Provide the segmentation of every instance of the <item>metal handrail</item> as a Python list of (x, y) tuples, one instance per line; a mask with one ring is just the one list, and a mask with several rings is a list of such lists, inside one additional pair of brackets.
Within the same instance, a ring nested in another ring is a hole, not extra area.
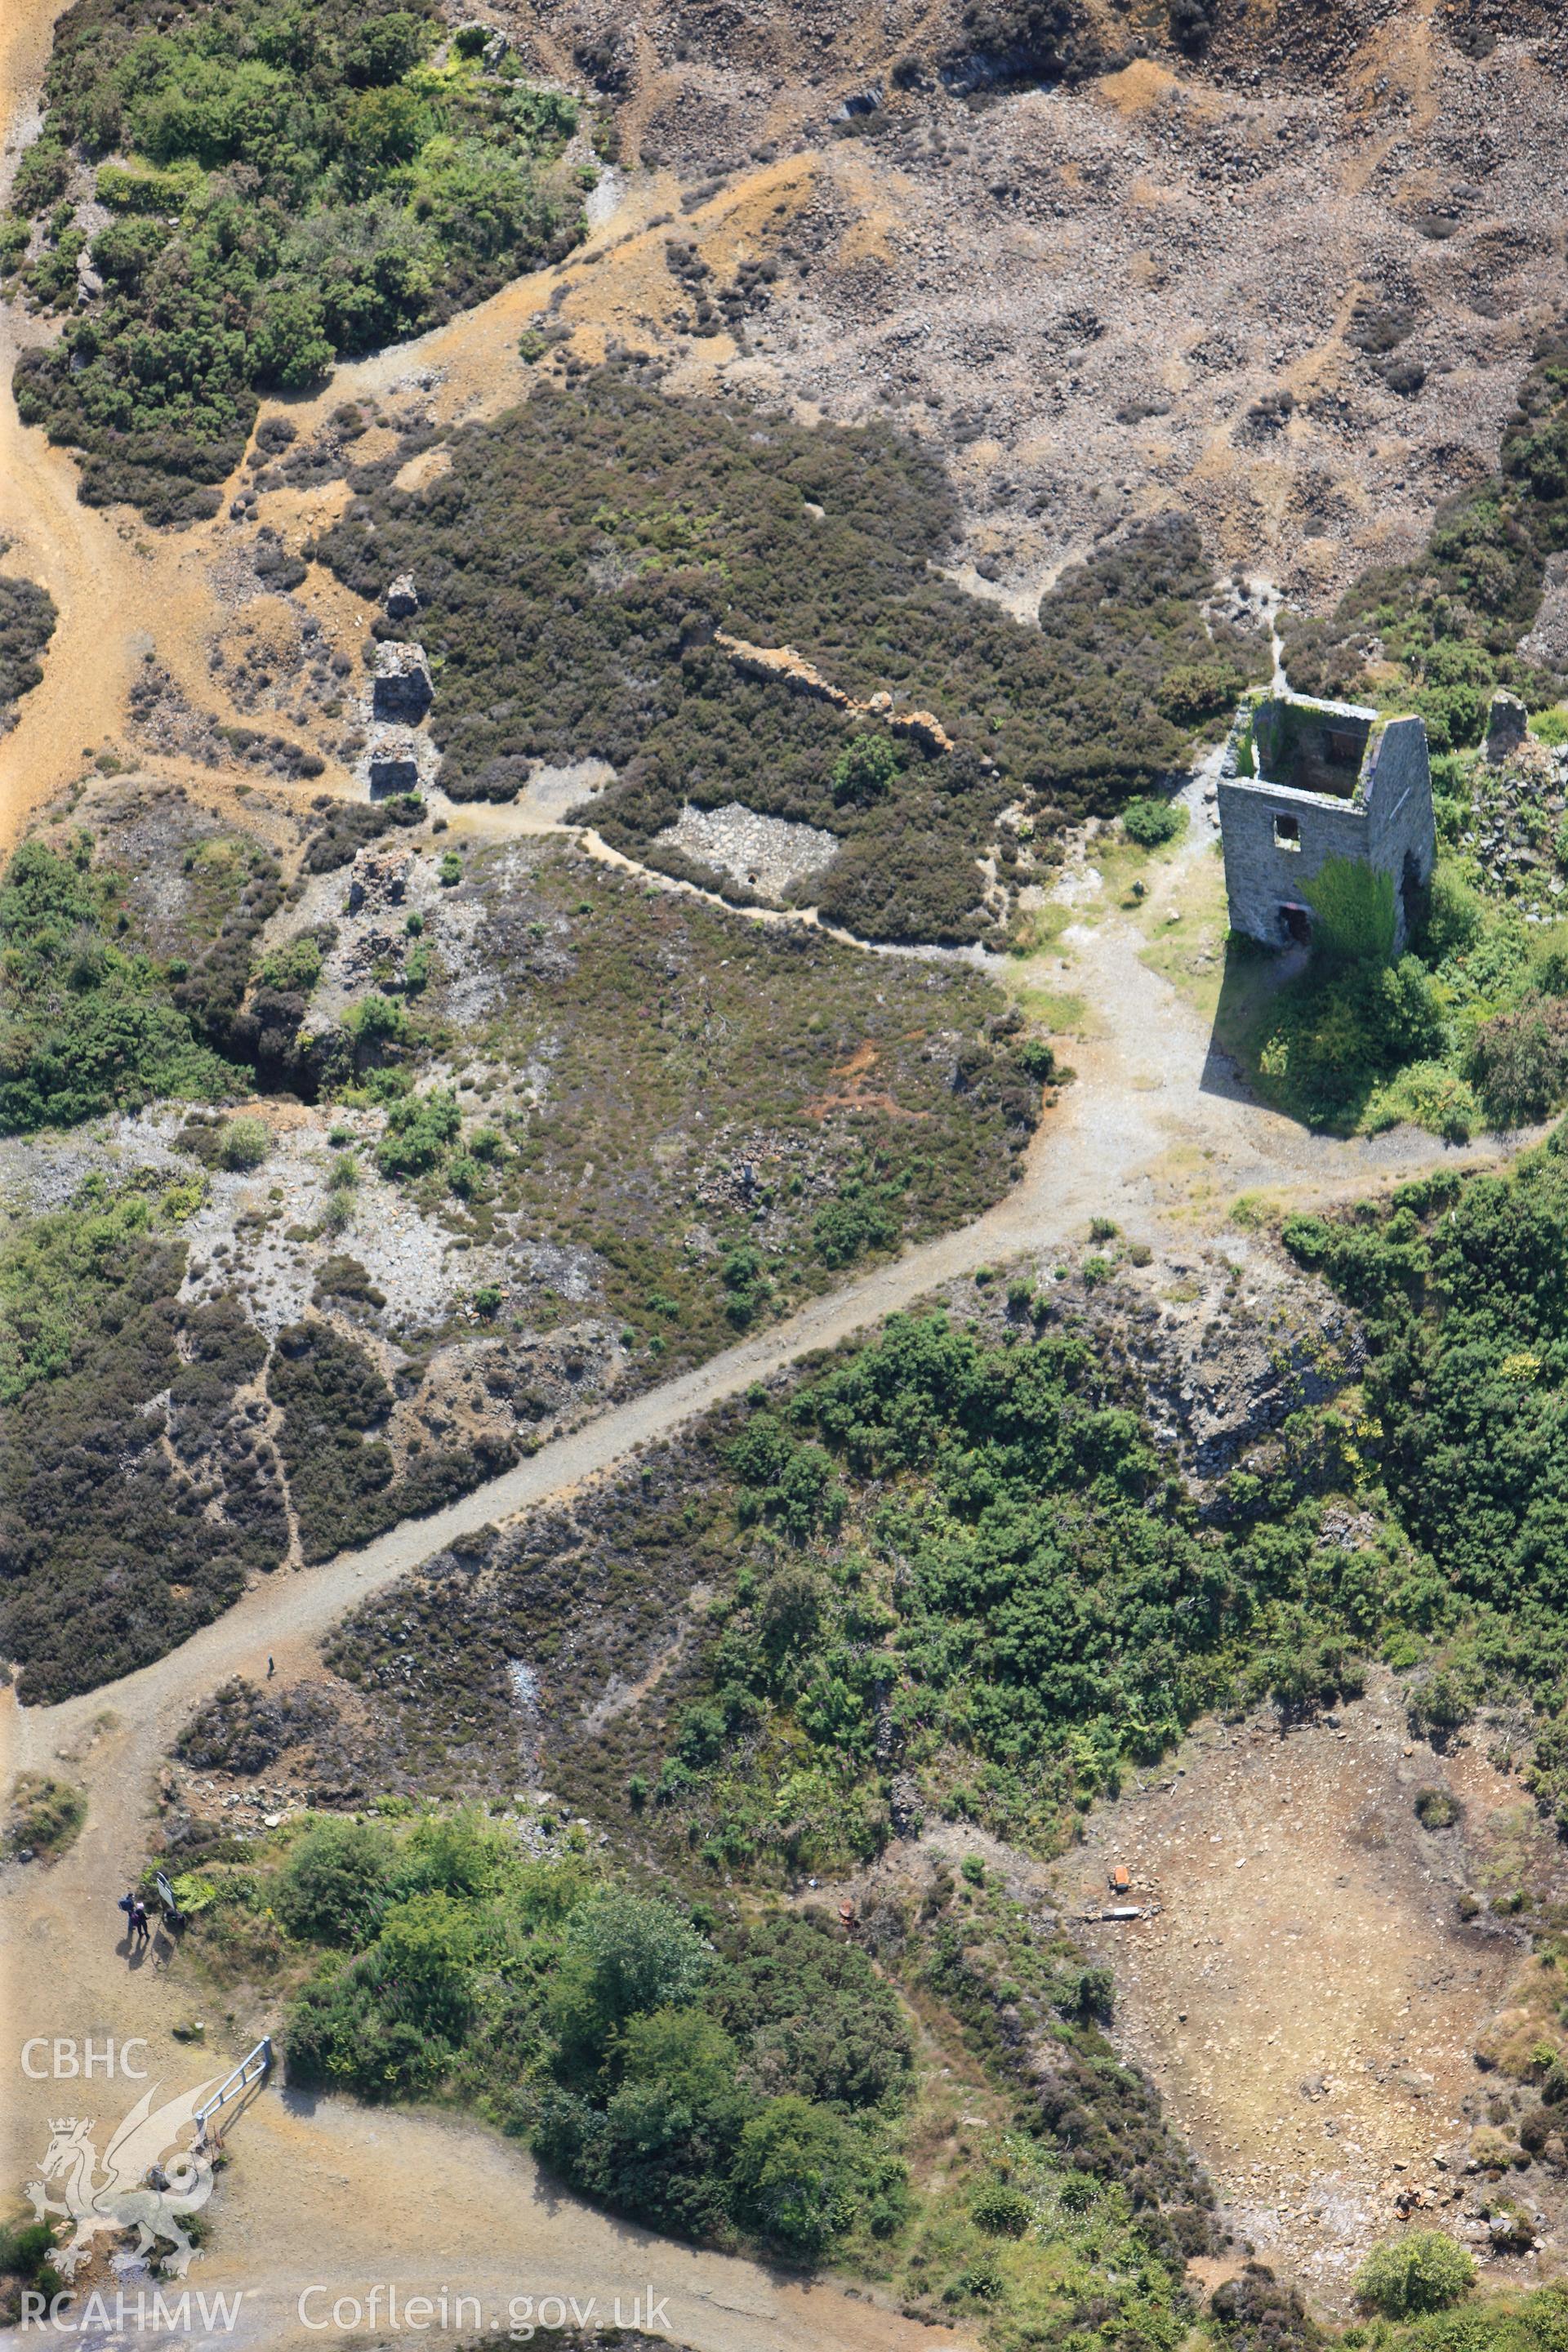
[(195, 2111), (198, 2147), (205, 2139), (208, 2119), (232, 2096), (239, 2095), (255, 2080), (265, 2080), (274, 2062), (271, 2035), (264, 2035), (221, 2084), (216, 2092)]

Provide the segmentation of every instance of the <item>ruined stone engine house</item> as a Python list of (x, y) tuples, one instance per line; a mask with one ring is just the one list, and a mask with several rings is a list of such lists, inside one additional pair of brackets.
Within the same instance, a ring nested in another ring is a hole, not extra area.
[(1330, 858), (1352, 859), (1390, 876), (1394, 887), (1396, 950), (1406, 943), (1432, 872), (1436, 845), (1427, 742), (1424, 720), (1412, 715), (1382, 721), (1373, 709), (1280, 693), (1266, 697), (1253, 709), (1248, 775), (1246, 740), (1237, 772), (1221, 776), (1217, 798), (1231, 929), (1275, 948), (1311, 939), (1313, 878)]

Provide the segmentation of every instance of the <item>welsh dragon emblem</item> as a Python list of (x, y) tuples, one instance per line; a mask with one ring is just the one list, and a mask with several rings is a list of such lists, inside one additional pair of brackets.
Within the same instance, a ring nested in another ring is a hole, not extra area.
[[(50, 2139), (37, 2179), (26, 2188), (37, 2221), (69, 2220), (75, 2233), (53, 2258), (56, 2268), (68, 2280), (88, 2257), (95, 2236), (105, 2231), (136, 2231), (136, 2246), (112, 2258), (117, 2270), (148, 2258), (162, 2239), (170, 2242), (163, 2266), (172, 2275), (184, 2276), (197, 2252), (181, 2223), (211, 2195), (212, 2162), (198, 2146), (178, 2151), (175, 2145), (216, 2083), (216, 2079), (153, 2109), (159, 2084), (149, 2089), (112, 2133), (100, 2168), (92, 2118), (52, 2119)], [(49, 2184), (59, 2184), (61, 2195), (50, 2197)]]

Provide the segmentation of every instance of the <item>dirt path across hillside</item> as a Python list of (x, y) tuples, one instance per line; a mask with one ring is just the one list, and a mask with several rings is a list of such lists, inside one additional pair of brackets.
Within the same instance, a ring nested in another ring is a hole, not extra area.
[[(1301, 1200), (1339, 1198), (1460, 1157), (1410, 1131), (1349, 1144), (1312, 1137), (1226, 1092), (1206, 1088), (1207, 1024), (1140, 961), (1141, 935), (1112, 914), (1078, 941), (1078, 979), (1104, 1034), (1085, 1054), (1082, 1079), (1035, 1141), (1020, 1184), (973, 1225), (920, 1246), (681, 1378), (613, 1410), (446, 1509), (319, 1568), (271, 1576), (176, 1653), (103, 1690), (49, 1709), (5, 1711), (9, 1769), (64, 1768), (89, 1791), (89, 1822), (76, 1849), (52, 1871), (10, 1869), (0, 1942), (12, 2051), (30, 2035), (147, 2032), (170, 2080), (207, 2074), (167, 2039), (189, 1995), (145, 1969), (132, 1976), (114, 1951), (116, 1895), (144, 1850), (151, 1777), (194, 1705), (234, 1674), (264, 1680), (270, 1656), (287, 1677), (344, 1612), (459, 1535), (563, 1493), (813, 1349), (837, 1343), (984, 1262), (1081, 1237), (1090, 1214), (1110, 1211), (1129, 1237), (1156, 1239), (1189, 1202), (1194, 1166), (1219, 1197), (1260, 1189)], [(524, 2158), (468, 2126), (322, 2101), (309, 2108), (268, 2093), (240, 2123), (203, 2284), (246, 2287), (266, 2341), (290, 2342), (295, 2282), (319, 2279), (351, 2295), (394, 2276), (411, 2293), (458, 2284), (505, 2305), (505, 2290), (628, 2295), (647, 2280), (671, 2297), (671, 2333), (710, 2352), (825, 2344), (891, 2347), (927, 2339), (923, 2330), (834, 2290), (771, 2283), (752, 2266), (678, 2250), (547, 2195)], [(37, 2158), (60, 2089), (26, 2083), (12, 2103), (11, 2178)], [(248, 2021), (238, 2018), (208, 2046), (239, 2052)], [(289, 2248), (289, 2277), (278, 2276), (279, 2246)], [(1211, 854), (1196, 835), (1189, 857)]]

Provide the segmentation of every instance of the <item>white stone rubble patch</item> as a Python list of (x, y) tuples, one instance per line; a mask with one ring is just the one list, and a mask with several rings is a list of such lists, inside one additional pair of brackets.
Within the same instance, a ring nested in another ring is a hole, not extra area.
[[(319, 1269), (333, 1251), (355, 1258), (386, 1299), (385, 1321), (396, 1330), (439, 1327), (479, 1284), (507, 1282), (506, 1255), (492, 1248), (454, 1248), (453, 1238), (437, 1220), (421, 1213), (405, 1192), (375, 1173), (373, 1147), (384, 1123), (379, 1114), (335, 1110), (331, 1121), (358, 1129), (360, 1181), (353, 1194), (353, 1218), (341, 1234), (330, 1236), (317, 1231), (326, 1209), (332, 1152), (316, 1118), (278, 1136), (262, 1167), (243, 1176), (215, 1171), (207, 1201), (182, 1227), (190, 1253), (183, 1297), (212, 1297), (235, 1288), (246, 1297), (257, 1325), (269, 1336), (310, 1312)], [(240, 1228), (239, 1219), (281, 1207), (282, 1214), (266, 1225)], [(310, 1238), (289, 1240), (289, 1227), (309, 1229)], [(284, 1192), (281, 1204), (270, 1199), (273, 1187)]]
[(560, 824), (569, 813), (615, 781), (616, 770), (603, 760), (588, 759), (563, 766), (543, 765), (534, 771), (518, 799), (518, 806), (535, 816)]
[[(493, 1246), (461, 1246), (437, 1216), (424, 1213), (403, 1188), (379, 1176), (374, 1151), (384, 1124), (381, 1112), (335, 1106), (315, 1111), (264, 1099), (231, 1108), (223, 1117), (259, 1118), (271, 1132), (268, 1156), (258, 1169), (239, 1174), (218, 1168), (205, 1172), (205, 1198), (193, 1214), (165, 1230), (187, 1244), (187, 1269), (179, 1296), (190, 1302), (237, 1293), (269, 1339), (286, 1325), (320, 1312), (312, 1299), (321, 1267), (333, 1253), (355, 1258), (385, 1298), (384, 1325), (407, 1335), (445, 1326), (481, 1286), (495, 1285), (505, 1297), (534, 1285), (578, 1307), (597, 1300), (599, 1270), (592, 1251), (503, 1234)], [(37, 1215), (68, 1206), (90, 1175), (101, 1175), (117, 1192), (142, 1171), (188, 1181), (204, 1176), (200, 1163), (172, 1141), (191, 1108), (180, 1103), (141, 1117), (123, 1116), (58, 1136), (0, 1141), (0, 1214)], [(324, 1230), (331, 1165), (342, 1155), (325, 1143), (327, 1127), (350, 1127), (359, 1174), (349, 1223), (337, 1234)]]
[(650, 847), (675, 851), (718, 870), (762, 897), (780, 900), (800, 884), (815, 877), (830, 864), (839, 846), (837, 836), (826, 830), (804, 824), (761, 815), (735, 802), (712, 810), (700, 810), (687, 803), (676, 823), (655, 836)]
[(598, 163), (599, 177), (596, 184), (587, 194), (584, 207), (584, 222), (590, 231), (599, 228), (609, 221), (624, 199), (627, 184), (626, 175), (614, 165)]
[(480, 899), (447, 898), (434, 923), (426, 917), (426, 927), (440, 950), (446, 976), (445, 1004), (449, 1017), (464, 1029), (472, 1027), (495, 1008), (500, 997), (500, 981), (494, 965), (487, 963), (477, 950), (487, 911)]
[(598, 1295), (598, 1268), (593, 1254), (586, 1249), (542, 1241), (520, 1241), (512, 1246), (507, 1263), (512, 1276), (541, 1284), (572, 1305), (595, 1301)]
[(1092, 901), (1103, 889), (1103, 877), (1095, 866), (1087, 864), (1078, 867), (1069, 867), (1062, 873), (1048, 892), (1049, 901), (1074, 908)]
[(45, 1214), (68, 1206), (90, 1175), (100, 1174), (115, 1191), (142, 1171), (150, 1170), (160, 1175), (190, 1175), (195, 1163), (173, 1149), (170, 1139), (186, 1114), (184, 1105), (144, 1117), (123, 1116), (59, 1135), (15, 1138), (0, 1142), (0, 1204), (13, 1215)]

